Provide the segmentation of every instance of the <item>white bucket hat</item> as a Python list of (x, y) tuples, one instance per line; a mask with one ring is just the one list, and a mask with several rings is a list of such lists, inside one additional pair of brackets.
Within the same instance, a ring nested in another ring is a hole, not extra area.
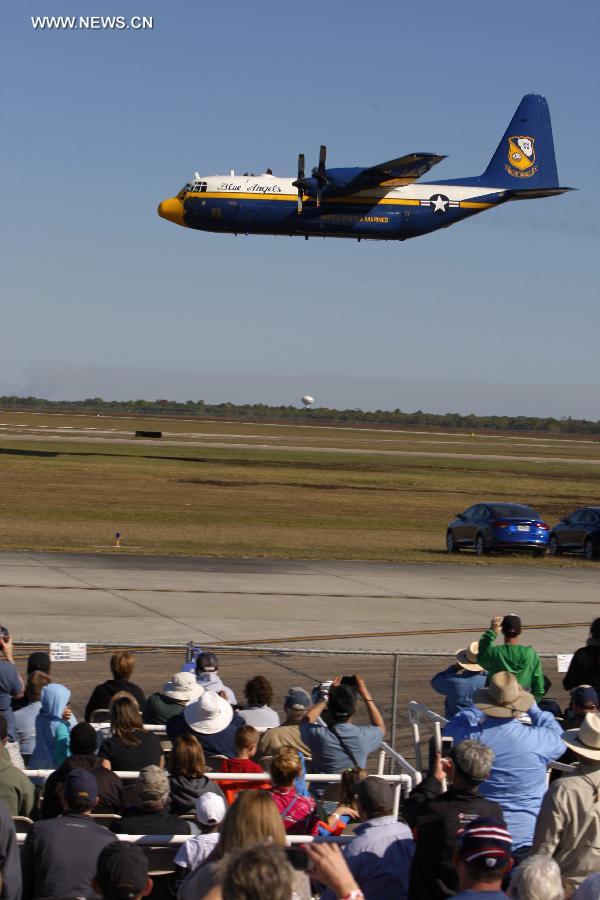
[(594, 760), (600, 760), (600, 718), (597, 714), (593, 713), (587, 713), (579, 729), (575, 729), (565, 732), (562, 736), (563, 741), (579, 756)]
[(233, 716), (233, 709), (229, 702), (212, 691), (204, 691), (197, 701), (186, 706), (183, 712), (185, 720), (192, 730), (201, 734), (214, 734), (222, 731), (231, 723)]
[(203, 687), (197, 683), (196, 679), (193, 673), (185, 672), (178, 672), (172, 676), (171, 680), (164, 685), (163, 691), (163, 695), (171, 699), (190, 702), (198, 699), (204, 691)]

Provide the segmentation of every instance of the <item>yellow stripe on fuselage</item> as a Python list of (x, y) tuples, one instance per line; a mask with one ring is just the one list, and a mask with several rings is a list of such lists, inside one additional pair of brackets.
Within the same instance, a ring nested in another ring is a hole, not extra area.
[[(297, 194), (268, 194), (245, 192), (187, 192), (186, 197), (196, 197), (204, 199), (239, 200), (251, 200), (297, 202)], [(322, 204), (362, 204), (370, 206), (383, 205), (418, 206), (422, 202), (418, 199), (358, 196), (351, 196), (347, 197), (340, 197), (324, 198)], [(495, 204), (489, 202), (460, 201), (460, 208), (485, 209)], [(304, 203), (310, 202), (313, 198), (305, 198)]]

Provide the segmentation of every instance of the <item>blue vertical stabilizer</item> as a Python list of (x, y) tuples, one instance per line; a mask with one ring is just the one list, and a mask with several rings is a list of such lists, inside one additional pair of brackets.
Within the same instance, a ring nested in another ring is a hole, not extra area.
[(481, 177), (481, 183), (491, 186), (520, 190), (527, 189), (549, 189), (558, 187), (558, 178), (549, 108), (546, 100), (542, 95), (528, 94), (523, 98), (516, 111), (486, 170)]

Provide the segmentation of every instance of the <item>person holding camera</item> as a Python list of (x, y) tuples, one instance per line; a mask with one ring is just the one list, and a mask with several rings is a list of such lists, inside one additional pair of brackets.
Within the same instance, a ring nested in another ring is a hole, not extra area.
[[(361, 675), (334, 677), (328, 692), (320, 685), (315, 702), (307, 712), (300, 725), (301, 738), (311, 751), (313, 760), (313, 771), (320, 773), (337, 774), (349, 768), (365, 768), (368, 755), (379, 748), (385, 735), (385, 723)], [(353, 720), (359, 700), (364, 703), (370, 721), (370, 725), (356, 725)], [(322, 717), (322, 722), (317, 721)]]

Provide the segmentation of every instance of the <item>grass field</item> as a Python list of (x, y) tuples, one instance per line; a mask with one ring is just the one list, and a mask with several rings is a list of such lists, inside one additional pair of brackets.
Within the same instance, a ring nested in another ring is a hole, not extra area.
[[(480, 436), (298, 426), (289, 427), (194, 420), (107, 418), (0, 413), (0, 525), (4, 549), (109, 551), (117, 531), (121, 532), (123, 552), (205, 555), (375, 559), (380, 560), (449, 561), (444, 551), (445, 526), (454, 513), (479, 500), (492, 498), (532, 503), (550, 523), (578, 505), (600, 502), (600, 441), (538, 437)], [(128, 443), (135, 429), (162, 430), (166, 443)], [(530, 560), (531, 565), (577, 565), (578, 561)], [(577, 459), (577, 463), (535, 460), (530, 457)], [(455, 562), (476, 562), (471, 555), (461, 554)], [(391, 455), (389, 451), (443, 455)], [(481, 455), (481, 459), (456, 458), (466, 453)], [(504, 460), (485, 458), (495, 454), (510, 457)]]

